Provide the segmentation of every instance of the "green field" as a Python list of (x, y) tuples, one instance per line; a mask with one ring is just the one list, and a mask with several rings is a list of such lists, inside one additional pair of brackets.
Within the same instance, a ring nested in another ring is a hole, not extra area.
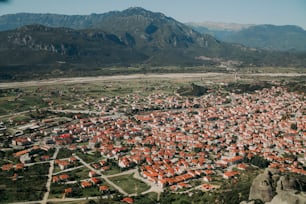
[(134, 178), (133, 179), (133, 174), (129, 174), (131, 175), (127, 175), (110, 178), (110, 180), (116, 184), (116, 185), (120, 186), (123, 190), (129, 194), (139, 194), (145, 191), (150, 189), (150, 186), (149, 186), (141, 181)]

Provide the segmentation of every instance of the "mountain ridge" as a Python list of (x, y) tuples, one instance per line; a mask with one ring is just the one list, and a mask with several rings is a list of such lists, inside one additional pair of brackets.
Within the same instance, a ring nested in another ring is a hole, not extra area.
[(204, 25), (193, 23), (195, 24), (187, 24), (191, 27), (202, 34), (206, 33), (211, 35), (222, 41), (232, 43), (238, 43), (250, 47), (269, 50), (284, 51), (306, 51), (306, 31), (302, 28), (298, 26), (294, 25), (273, 25), (269, 24), (255, 25), (241, 25), (238, 29), (234, 29), (229, 26), (225, 29), (220, 28), (217, 23), (217, 26), (212, 25), (212, 26), (205, 24)]
[[(90, 70), (101, 70), (105, 67), (114, 66), (128, 67), (133, 66), (214, 66), (233, 67), (272, 66), (285, 66), (304, 67), (306, 63), (305, 55), (301, 53), (280, 52), (266, 51), (259, 49), (250, 48), (237, 44), (222, 42), (207, 34), (201, 34), (184, 24), (157, 12), (153, 12), (140, 8), (131, 8), (126, 10), (110, 12), (99, 16), (99, 22), (87, 29), (75, 29), (62, 26), (54, 27), (38, 24), (28, 25), (12, 30), (0, 32), (0, 74), (7, 76), (7, 72), (16, 74), (18, 69), (30, 73), (36, 70), (48, 72), (59, 69), (63, 72), (77, 72), (88, 74)], [(65, 63), (64, 65), (57, 63), (60, 61)], [(49, 13), (44, 19), (50, 18)], [(68, 16), (66, 22), (70, 21)]]

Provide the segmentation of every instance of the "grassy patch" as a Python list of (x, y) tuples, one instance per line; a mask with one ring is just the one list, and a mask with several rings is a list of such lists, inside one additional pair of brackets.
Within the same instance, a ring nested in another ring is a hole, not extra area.
[(133, 193), (139, 194), (151, 188), (149, 186), (141, 181), (134, 178), (133, 179), (133, 174), (129, 174), (131, 175), (127, 175), (110, 178), (111, 181), (115, 183), (115, 184), (119, 186), (126, 192), (130, 194), (135, 194)]
[(112, 161), (108, 163), (110, 164), (109, 165), (110, 169), (106, 171), (103, 172), (104, 175), (112, 175), (116, 174), (121, 173), (121, 171), (120, 166), (119, 168), (116, 162), (117, 161)]
[(135, 204), (153, 204), (158, 203), (157, 200), (157, 193), (153, 192), (149, 192), (151, 193), (148, 193), (144, 195), (137, 196), (135, 199)]
[(88, 177), (89, 170), (85, 167), (81, 167), (83, 168), (80, 168), (73, 170), (69, 172), (67, 172), (73, 181), (74, 180), (80, 180), (87, 179)]
[(59, 151), (58, 156), (57, 154), (57, 159), (59, 159), (68, 158), (72, 156), (73, 151), (70, 150), (66, 148), (61, 148)]
[(78, 152), (76, 153), (77, 155), (78, 156), (86, 162), (89, 163), (96, 162), (102, 159), (102, 156), (98, 153), (97, 152), (93, 154), (85, 154)]

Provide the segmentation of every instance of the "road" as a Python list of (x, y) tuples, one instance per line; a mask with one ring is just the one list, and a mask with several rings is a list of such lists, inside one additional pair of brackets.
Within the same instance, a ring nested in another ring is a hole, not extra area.
[(140, 180), (145, 183), (151, 187), (150, 189), (146, 191), (141, 193), (142, 194), (146, 194), (151, 192), (155, 192), (158, 193), (159, 196), (162, 191), (163, 193), (163, 189), (159, 187), (155, 184), (154, 183), (147, 180), (140, 176), (138, 170), (136, 169), (131, 169), (127, 171), (112, 175), (108, 175), (108, 176), (103, 175), (101, 171), (97, 170), (92, 167), (87, 163), (79, 157), (76, 155), (74, 156), (85, 166), (92, 171), (96, 172), (98, 174), (102, 176), (100, 177), (106, 181), (106, 182), (117, 190), (122, 194), (126, 196), (133, 196), (136, 194), (130, 194), (126, 193), (123, 189), (115, 184), (111, 181), (108, 179), (110, 178), (119, 176), (132, 174), (135, 176), (132, 176), (136, 179)]
[(49, 171), (48, 180), (46, 185), (47, 191), (44, 195), (43, 199), (41, 203), (43, 204), (47, 204), (48, 198), (49, 196), (51, 183), (52, 179), (52, 175), (54, 168), (54, 161), (56, 158), (59, 152), (60, 148), (58, 147), (57, 146), (56, 150), (53, 155), (52, 160), (50, 160), (50, 166)]
[(83, 167), (85, 166), (81, 165), (76, 167), (65, 169), (63, 170), (55, 173), (52, 175), (57, 175), (67, 172), (72, 171)]
[(100, 172), (102, 171), (97, 170), (92, 167), (82, 159), (76, 155), (74, 155), (76, 159), (77, 159), (85, 166), (92, 171), (96, 172), (98, 174), (102, 176), (100, 177), (106, 181), (106, 182), (117, 190), (122, 194), (125, 196), (128, 196), (128, 193), (127, 193), (120, 187), (115, 184), (111, 181), (104, 175)]

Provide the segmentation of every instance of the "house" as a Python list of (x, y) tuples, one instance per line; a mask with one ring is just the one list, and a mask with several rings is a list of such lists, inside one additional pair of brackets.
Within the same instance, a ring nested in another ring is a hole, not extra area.
[(92, 181), (93, 185), (96, 185), (101, 183), (101, 180), (97, 178), (93, 177), (95, 178), (91, 178), (91, 183)]
[(22, 170), (24, 168), (24, 164), (22, 163), (18, 163), (17, 165), (16, 163), (15, 170)]
[(92, 165), (95, 169), (99, 169), (100, 167), (100, 165), (96, 163), (92, 164)]
[(210, 184), (203, 184), (201, 187), (202, 190), (204, 191), (208, 191), (214, 189), (214, 186)]
[(212, 177), (208, 176), (204, 176), (203, 179), (205, 182), (211, 182), (212, 181)]
[(127, 197), (126, 197), (122, 199), (122, 203), (123, 202), (130, 204), (134, 203), (134, 202), (133, 198)]
[(191, 186), (183, 182), (181, 182), (177, 184), (178, 188), (180, 188), (180, 189), (189, 187)]
[(2, 165), (2, 170), (4, 171), (8, 171), (12, 169), (13, 169), (13, 164), (4, 164), (6, 165)]
[(120, 159), (119, 158), (118, 165), (120, 168), (126, 168), (131, 166), (131, 163), (128, 158), (124, 157)]
[(52, 178), (52, 182), (55, 183), (59, 182), (59, 177), (57, 176), (53, 176)]
[(237, 165), (237, 169), (242, 170), (247, 170), (245, 169), (249, 166), (243, 163), (242, 163)]
[(237, 175), (239, 175), (239, 172), (231, 171), (227, 171), (229, 172), (224, 172), (223, 174), (223, 178), (228, 179), (232, 178)]
[(65, 174), (61, 174), (63, 175), (59, 175), (59, 179), (62, 181), (67, 181), (69, 179), (69, 175)]
[(94, 171), (90, 171), (88, 175), (88, 176), (92, 178), (93, 177), (97, 175), (98, 174)]
[(72, 188), (68, 188), (64, 189), (64, 194), (67, 195), (72, 193)]
[(108, 192), (109, 191), (109, 187), (104, 185), (100, 185), (102, 186), (99, 186), (99, 191), (102, 192)]
[(59, 166), (61, 170), (67, 169), (70, 165), (71, 164), (67, 161), (63, 161), (59, 163)]
[(69, 162), (73, 163), (77, 162), (77, 161), (76, 157), (72, 156), (69, 158)]
[(104, 166), (99, 170), (104, 171), (110, 170), (110, 166)]
[(82, 181), (81, 184), (82, 189), (83, 188), (87, 188), (92, 186), (92, 183), (87, 181)]
[(46, 155), (44, 155), (40, 157), (41, 162), (42, 161), (46, 161), (50, 160), (50, 156)]

